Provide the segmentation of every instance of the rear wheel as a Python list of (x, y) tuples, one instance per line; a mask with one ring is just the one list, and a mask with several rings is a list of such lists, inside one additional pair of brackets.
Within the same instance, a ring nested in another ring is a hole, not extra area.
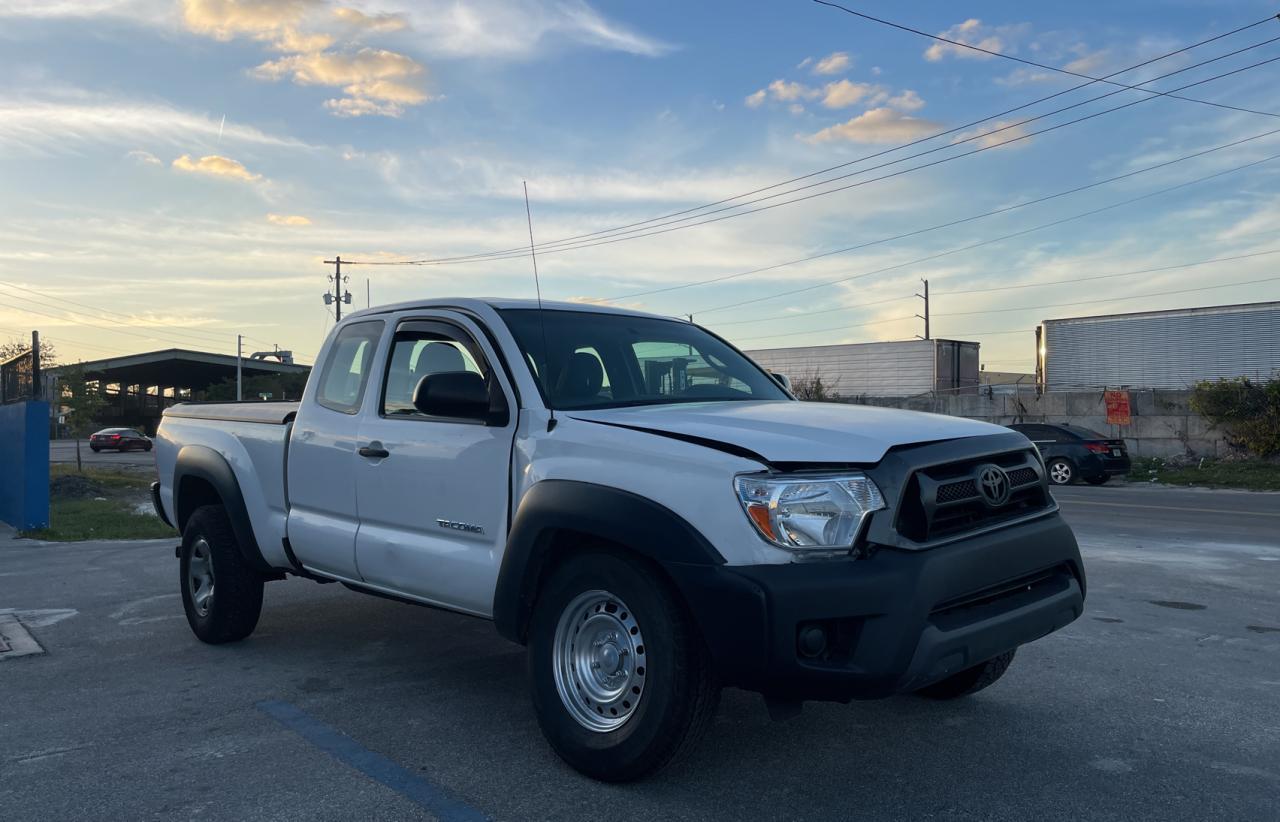
[(976, 693), (992, 685), (1004, 675), (1015, 656), (1016, 650), (1011, 650), (986, 662), (960, 672), (917, 691), (919, 695), (941, 700), (958, 698)]
[(1046, 465), (1049, 478), (1052, 484), (1057, 485), (1069, 485), (1075, 478), (1076, 473), (1075, 466), (1069, 460), (1062, 458), (1054, 458)]
[(1090, 485), (1099, 486), (1106, 484), (1110, 477), (1106, 474), (1095, 476), (1085, 478)]
[(542, 731), (556, 752), (571, 766), (593, 778), (613, 782), (631, 781), (660, 769), (694, 746), (713, 718), (720, 693), (705, 646), (672, 590), (653, 570), (638, 561), (610, 554), (593, 553), (576, 556), (561, 566), (542, 588), (531, 622), (528, 653), (533, 701)]
[(224, 507), (219, 504), (199, 507), (191, 516), (184, 531), (180, 560), (180, 584), (185, 613), (193, 633), (204, 642), (218, 644), (240, 640), (252, 633), (259, 619), (263, 596), (264, 578), (247, 565), (241, 554)]

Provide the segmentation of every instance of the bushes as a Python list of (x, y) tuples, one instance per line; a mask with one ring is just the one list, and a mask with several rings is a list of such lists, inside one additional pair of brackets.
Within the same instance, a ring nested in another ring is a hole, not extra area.
[(828, 402), (837, 400), (838, 396), (836, 392), (838, 381), (829, 383), (824, 380), (820, 372), (816, 370), (810, 374), (800, 377), (792, 381), (791, 388), (793, 393), (798, 399), (806, 401)]
[(1222, 427), (1230, 443), (1255, 455), (1265, 457), (1280, 454), (1280, 378), (1261, 384), (1242, 377), (1232, 380), (1204, 381), (1195, 385), (1190, 402), (1192, 408), (1211, 423)]

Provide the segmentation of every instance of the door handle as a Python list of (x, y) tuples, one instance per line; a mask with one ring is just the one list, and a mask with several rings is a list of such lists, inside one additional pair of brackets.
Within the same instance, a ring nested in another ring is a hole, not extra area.
[(381, 442), (375, 441), (358, 449), (359, 456), (374, 459), (381, 459), (389, 457), (389, 451), (382, 447)]

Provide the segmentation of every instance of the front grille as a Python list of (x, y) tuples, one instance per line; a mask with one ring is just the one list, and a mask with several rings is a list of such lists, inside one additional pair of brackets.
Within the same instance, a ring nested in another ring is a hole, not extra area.
[[(1053, 506), (1039, 462), (1031, 451), (1015, 451), (921, 469), (913, 474), (906, 489), (896, 524), (899, 533), (915, 542), (927, 542), (954, 536), (1020, 518)], [(983, 493), (981, 473), (992, 466), (1000, 468), (1008, 488), (1007, 499), (994, 505)]]

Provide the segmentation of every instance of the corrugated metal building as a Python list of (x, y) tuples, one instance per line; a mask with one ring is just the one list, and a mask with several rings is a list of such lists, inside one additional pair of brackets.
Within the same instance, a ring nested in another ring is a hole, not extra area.
[(809, 380), (818, 374), (835, 394), (846, 397), (857, 396), (893, 397), (911, 396), (934, 391), (946, 391), (954, 393), (976, 393), (979, 380), (979, 342), (932, 339), (770, 349), (745, 352), (765, 369), (787, 376), (794, 381)]
[(1047, 391), (1087, 387), (1136, 387), (1162, 389), (1188, 388), (1198, 381), (1245, 376), (1262, 381), (1280, 376), (1280, 302), (1257, 303), (1050, 320), (1045, 320), (1037, 330), (1037, 379)]

